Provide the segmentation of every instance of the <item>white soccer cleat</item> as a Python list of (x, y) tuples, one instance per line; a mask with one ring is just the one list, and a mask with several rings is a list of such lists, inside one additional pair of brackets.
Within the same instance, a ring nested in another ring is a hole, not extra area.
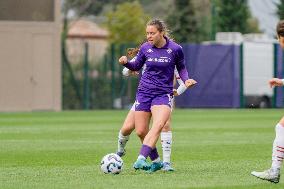
[(255, 171), (251, 172), (252, 175), (263, 180), (266, 180), (274, 183), (278, 183), (280, 178), (280, 169), (273, 170), (272, 168), (269, 169), (262, 172), (257, 172)]
[(162, 170), (165, 171), (173, 171), (175, 170), (171, 167), (171, 163), (167, 162), (164, 162), (163, 165)]

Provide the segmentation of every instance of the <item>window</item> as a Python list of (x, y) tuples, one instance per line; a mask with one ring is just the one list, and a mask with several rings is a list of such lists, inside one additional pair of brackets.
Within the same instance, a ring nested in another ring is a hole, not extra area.
[(56, 0), (0, 0), (0, 21), (50, 21), (54, 21), (54, 1)]

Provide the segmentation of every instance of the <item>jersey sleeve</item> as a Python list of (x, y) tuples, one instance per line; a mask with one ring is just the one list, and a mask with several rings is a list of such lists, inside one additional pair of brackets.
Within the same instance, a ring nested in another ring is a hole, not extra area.
[(146, 60), (146, 57), (144, 51), (143, 53), (143, 49), (141, 46), (141, 48), (136, 56), (125, 64), (123, 65), (127, 68), (133, 71), (139, 71), (143, 66)]
[(183, 51), (181, 47), (179, 47), (176, 52), (176, 67), (182, 81), (184, 82), (189, 79), (188, 72), (185, 65), (185, 60)]

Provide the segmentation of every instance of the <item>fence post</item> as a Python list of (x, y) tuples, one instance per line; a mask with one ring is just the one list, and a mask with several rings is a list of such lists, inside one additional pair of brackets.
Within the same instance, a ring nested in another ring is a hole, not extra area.
[(215, 0), (211, 0), (211, 32), (210, 30), (211, 34), (211, 40), (213, 41), (215, 40), (216, 28), (216, 5)]
[(244, 108), (244, 101), (243, 86), (243, 81), (244, 83), (243, 78), (243, 42), (240, 46), (240, 108)]
[(85, 48), (84, 65), (84, 88), (83, 95), (84, 93), (83, 98), (83, 106), (85, 110), (88, 110), (89, 108), (89, 91), (90, 93), (89, 86), (89, 73), (88, 75), (89, 71), (88, 58), (88, 42), (85, 42)]
[(111, 66), (111, 96), (112, 108), (114, 108), (115, 91), (115, 48), (114, 44), (111, 44), (111, 62), (110, 60)]

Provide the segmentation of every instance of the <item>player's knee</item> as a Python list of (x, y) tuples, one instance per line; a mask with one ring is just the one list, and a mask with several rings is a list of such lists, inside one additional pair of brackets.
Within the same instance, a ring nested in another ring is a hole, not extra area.
[(121, 129), (121, 133), (125, 136), (130, 135), (134, 129), (135, 128), (130, 125), (123, 125), (123, 127)]
[(153, 122), (153, 127), (157, 128), (158, 130), (162, 130), (163, 128), (166, 124), (166, 122), (162, 121), (158, 121), (154, 123)]
[(147, 135), (147, 131), (145, 130), (136, 130), (136, 133), (139, 138), (143, 140), (146, 135)]
[(170, 122), (168, 120), (165, 125), (164, 125), (162, 130), (163, 132), (167, 132), (170, 131)]

